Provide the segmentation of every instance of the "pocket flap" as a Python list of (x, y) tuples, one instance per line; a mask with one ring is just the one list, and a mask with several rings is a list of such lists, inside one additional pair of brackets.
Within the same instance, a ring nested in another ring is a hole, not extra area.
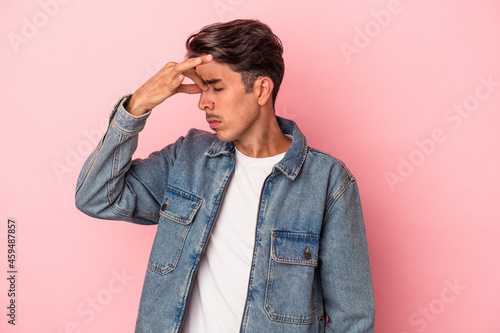
[(272, 242), (272, 259), (278, 262), (296, 264), (316, 266), (318, 261), (319, 239), (319, 235), (307, 233), (303, 233), (280, 231), (273, 231)]
[(160, 209), (160, 215), (179, 223), (187, 225), (192, 222), (203, 200), (190, 193), (183, 191), (173, 187), (169, 186), (166, 192), (164, 202)]

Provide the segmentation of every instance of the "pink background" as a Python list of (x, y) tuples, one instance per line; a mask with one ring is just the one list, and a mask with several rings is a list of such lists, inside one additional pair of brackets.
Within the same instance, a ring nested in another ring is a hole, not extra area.
[[(102, 126), (117, 98), (134, 90), (168, 61), (182, 61), (186, 36), (209, 23), (240, 18), (257, 18), (270, 25), (285, 45), (286, 75), (277, 102), (277, 114), (296, 120), (308, 138), (309, 145), (331, 152), (345, 162), (358, 179), (363, 203), (377, 306), (376, 333), (495, 333), (500, 331), (499, 156), (500, 130), (500, 5), (498, 1), (430, 0), (273, 1), (227, 0), (205, 1), (135, 1), (3, 0), (0, 13), (2, 59), (0, 84), (2, 116), (1, 164), (0, 291), (0, 332), (133, 332), (146, 264), (156, 228), (91, 219), (74, 208), (74, 190), (78, 172), (102, 130)], [(194, 96), (177, 96), (156, 109), (141, 135), (137, 157), (161, 148), (192, 127), (209, 129)], [(17, 222), (17, 326), (7, 325), (7, 218)]]

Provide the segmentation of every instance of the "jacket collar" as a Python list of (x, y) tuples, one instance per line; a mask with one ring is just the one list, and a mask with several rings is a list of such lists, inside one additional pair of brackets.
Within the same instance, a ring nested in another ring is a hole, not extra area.
[[(292, 181), (297, 177), (305, 160), (307, 151), (307, 141), (305, 136), (304, 136), (295, 122), (291, 120), (276, 116), (280, 128), (283, 133), (292, 136), (292, 142), (283, 159), (276, 164), (274, 168), (282, 172)], [(233, 142), (223, 142), (217, 139), (205, 153), (205, 156), (212, 157), (234, 154), (234, 150), (235, 148)]]

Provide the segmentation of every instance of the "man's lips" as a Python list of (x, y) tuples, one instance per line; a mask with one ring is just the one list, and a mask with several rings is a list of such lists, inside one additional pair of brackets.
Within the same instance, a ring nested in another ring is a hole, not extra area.
[(221, 122), (218, 120), (212, 118), (208, 118), (207, 121), (209, 124), (210, 128), (212, 128), (212, 129), (218, 126)]

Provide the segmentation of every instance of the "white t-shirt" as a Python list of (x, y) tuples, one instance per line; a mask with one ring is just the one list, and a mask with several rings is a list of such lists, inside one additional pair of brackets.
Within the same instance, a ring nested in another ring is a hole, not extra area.
[(284, 157), (285, 153), (265, 158), (255, 158), (249, 157), (236, 150), (236, 164), (234, 173), (228, 187), (216, 222), (195, 279), (189, 302), (183, 329), (184, 333), (197, 333), (201, 332), (214, 333), (226, 332), (230, 333), (239, 331), (246, 301), (250, 273), (254, 249), (258, 209), (260, 196), (264, 181), (271, 172), (274, 165)]

